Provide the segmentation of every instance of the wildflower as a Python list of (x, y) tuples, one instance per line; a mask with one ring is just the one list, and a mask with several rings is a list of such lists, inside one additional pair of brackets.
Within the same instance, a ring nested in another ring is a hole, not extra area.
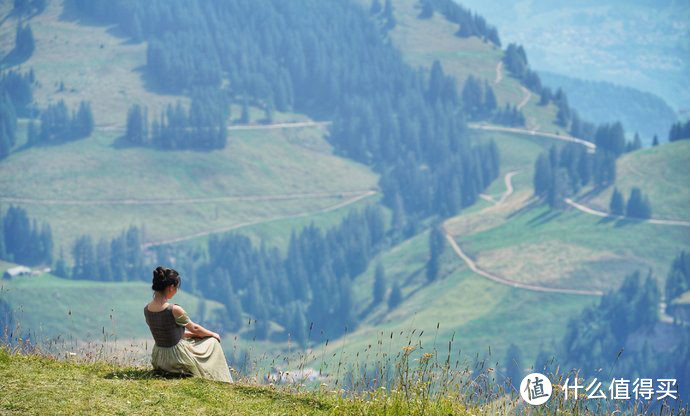
[(416, 348), (415, 346), (406, 346), (402, 348), (405, 355), (408, 355), (413, 352)]

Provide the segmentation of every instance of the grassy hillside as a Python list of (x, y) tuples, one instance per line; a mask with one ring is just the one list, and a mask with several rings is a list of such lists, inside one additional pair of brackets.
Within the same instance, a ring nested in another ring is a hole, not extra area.
[(118, 147), (116, 134), (98, 131), (87, 139), (55, 146), (37, 147), (13, 154), (0, 164), (0, 194), (5, 205), (12, 203), (22, 206), (32, 217), (51, 223), (58, 248), (61, 244), (68, 252), (75, 238), (83, 233), (98, 237), (112, 237), (130, 225), (146, 225), (147, 241), (163, 241), (223, 229), (242, 224), (314, 212), (341, 205), (375, 187), (377, 178), (367, 167), (333, 156), (320, 128), (281, 129), (233, 131), (225, 149), (211, 152), (186, 151), (164, 152), (152, 149)]
[[(687, 227), (661, 225), (628, 221), (612, 221), (575, 210), (552, 211), (532, 199), (533, 163), (542, 148), (552, 145), (547, 140), (515, 135), (511, 140), (507, 135), (496, 138), (503, 160), (503, 173), (510, 170), (521, 170), (512, 180), (514, 193), (499, 207), (473, 211), (455, 218), (449, 229), (465, 252), (476, 261), (479, 267), (512, 280), (563, 288), (590, 288), (596, 290), (607, 290), (617, 287), (625, 275), (635, 270), (651, 270), (662, 287), (670, 264), (678, 251), (690, 248), (690, 236)], [(675, 219), (686, 213), (690, 195), (687, 190), (689, 143), (679, 142), (625, 154), (617, 163), (617, 186), (627, 194), (633, 185), (640, 186), (651, 199), (655, 217), (665, 215)], [(597, 201), (607, 209), (611, 191), (607, 190), (586, 204), (596, 207)], [(504, 185), (497, 180), (489, 191), (496, 196), (502, 191)]]
[[(432, 283), (427, 282), (424, 266), (428, 258), (428, 234), (424, 233), (385, 253), (378, 260), (385, 266), (388, 288), (397, 281), (402, 290), (404, 301), (391, 311), (385, 301), (376, 307), (371, 305), (376, 261), (356, 282), (355, 297), (362, 310), (369, 312), (368, 318), (352, 333), (329, 344), (324, 355), (331, 372), (343, 353), (343, 362), (372, 361), (374, 353), (382, 347), (384, 352), (394, 355), (410, 342), (414, 345), (421, 343), (422, 351), (433, 352), (438, 350), (441, 358), (445, 359), (449, 343), (452, 339), (452, 359), (471, 367), (476, 357), (484, 358), (486, 366), (494, 366), (497, 361), (504, 362), (507, 347), (513, 342), (521, 348), (524, 367), (530, 367), (541, 347), (548, 349), (562, 338), (568, 317), (595, 301), (594, 297), (538, 293), (510, 287), (489, 281), (475, 274), (446, 247), (439, 279)], [(314, 348), (313, 366), (321, 366), (323, 348)], [(370, 345), (377, 347), (367, 354)], [(537, 303), (540, 308), (532, 308)]]
[[(553, 288), (595, 290), (604, 291), (617, 288), (625, 275), (636, 270), (651, 271), (662, 288), (669, 265), (680, 249), (690, 250), (690, 235), (685, 227), (671, 227), (644, 223), (609, 221), (574, 210), (552, 211), (532, 198), (533, 165), (536, 157), (558, 141), (509, 133), (475, 132), (473, 138), (479, 142), (494, 139), (502, 156), (501, 176), (485, 191), (495, 202), (481, 201), (448, 222), (448, 229), (462, 248), (480, 268), (510, 280)], [(461, 349), (463, 358), (471, 364), (477, 354), (481, 357), (491, 347), (492, 360), (503, 361), (508, 344), (515, 342), (523, 352), (523, 365), (530, 366), (541, 345), (548, 350), (561, 339), (568, 317), (597, 300), (594, 296), (536, 292), (495, 283), (473, 272), (447, 246), (443, 258), (443, 271), (440, 280), (429, 285), (426, 279), (424, 266), (428, 258), (428, 233), (424, 233), (382, 254), (356, 282), (355, 295), (363, 313), (369, 313), (368, 318), (355, 332), (329, 345), (325, 357), (342, 352), (350, 359), (363, 356), (368, 345), (380, 339), (394, 351), (410, 342), (421, 342), (424, 348), (444, 348), (455, 334), (453, 352)], [(389, 288), (395, 280), (402, 287), (404, 302), (392, 311), (385, 305), (371, 306), (375, 266), (379, 261), (384, 265)], [(675, 163), (684, 156), (676, 156), (671, 163), (664, 164), (662, 156), (654, 162), (657, 169), (669, 169), (668, 176), (681, 180), (688, 177), (683, 163)], [(520, 172), (510, 180), (514, 191), (501, 205), (493, 205), (506, 190), (503, 176), (512, 171)], [(630, 163), (626, 156), (619, 162), (624, 166), (652, 166), (644, 162)], [(320, 365), (321, 347), (315, 349), (315, 364)], [(651, 150), (663, 151), (663, 146)]]
[[(20, 276), (8, 281), (0, 278), (0, 298), (12, 308), (15, 321), (19, 326), (22, 334), (30, 332), (34, 341), (58, 341), (58, 336), (63, 340), (89, 340), (93, 341), (142, 339), (151, 337), (143, 316), (143, 308), (151, 299), (150, 284), (141, 281), (123, 282), (102, 282), (61, 279), (47, 273), (38, 275)], [(192, 318), (200, 322), (204, 320), (213, 320), (215, 315), (224, 311), (224, 306), (214, 301), (205, 301), (206, 315), (202, 317), (198, 314), (200, 299), (188, 293), (182, 288), (173, 302), (182, 305)], [(0, 267), (0, 272), (4, 271), (9, 264)]]
[[(687, 185), (690, 177), (690, 140), (682, 140), (650, 148), (647, 148), (623, 155), (617, 162), (616, 183), (613, 185), (619, 189), (627, 200), (633, 187), (638, 187), (650, 198), (653, 218), (666, 219), (690, 220), (690, 213), (687, 209), (690, 205), (690, 190)], [(605, 190), (587, 202), (587, 205), (604, 211), (608, 211), (613, 186)]]

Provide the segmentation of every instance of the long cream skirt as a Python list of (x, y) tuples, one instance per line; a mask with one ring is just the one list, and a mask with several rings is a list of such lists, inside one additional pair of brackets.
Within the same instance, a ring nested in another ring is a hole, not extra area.
[(231, 383), (233, 382), (221, 345), (213, 336), (205, 338), (183, 338), (174, 347), (159, 347), (154, 344), (151, 362), (154, 368), (173, 373), (181, 373), (214, 380)]

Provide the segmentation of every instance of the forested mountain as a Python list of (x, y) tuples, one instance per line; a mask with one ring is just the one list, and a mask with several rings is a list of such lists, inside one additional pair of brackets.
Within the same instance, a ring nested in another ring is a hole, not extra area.
[(567, 93), (573, 107), (578, 109), (582, 117), (596, 123), (608, 123), (620, 121), (629, 133), (637, 132), (641, 135), (643, 143), (650, 145), (655, 134), (662, 135), (668, 130), (668, 126), (675, 122), (677, 117), (673, 109), (660, 97), (630, 87), (626, 87), (603, 81), (587, 81), (540, 70), (539, 74), (544, 84), (555, 90), (560, 87)]
[[(221, 2), (176, 2), (76, 1), (80, 11), (100, 19), (115, 22), (135, 40), (148, 39), (147, 70), (164, 90), (205, 96), (219, 90), (224, 97), (214, 103), (249, 99), (261, 106), (283, 110), (291, 108), (333, 119), (330, 140), (341, 154), (373, 166), (382, 174), (381, 183), (387, 205), (416, 217), (433, 214), (450, 215), (473, 203), (479, 194), (497, 175), (499, 162), (496, 147), (471, 147), (465, 132), (465, 117), (453, 84), (437, 64), (429, 80), (402, 62), (398, 52), (387, 43), (364, 9), (348, 2), (304, 0), (300, 2), (251, 1)], [(174, 143), (163, 147), (209, 147), (197, 141), (178, 145), (179, 139), (172, 138), (177, 120), (189, 118), (183, 114), (174, 117), (169, 110), (152, 134), (154, 143)], [(481, 24), (481, 19), (472, 18), (483, 33), (493, 33)], [(192, 132), (184, 143), (198, 136)], [(214, 122), (204, 127), (219, 126)], [(144, 137), (139, 132), (131, 137)]]

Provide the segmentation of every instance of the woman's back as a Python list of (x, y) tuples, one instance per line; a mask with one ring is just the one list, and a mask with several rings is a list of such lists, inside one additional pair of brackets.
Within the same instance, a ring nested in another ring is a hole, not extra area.
[(144, 309), (145, 318), (157, 346), (162, 347), (171, 347), (177, 344), (183, 338), (185, 330), (183, 326), (178, 325), (172, 311), (173, 305), (169, 303), (166, 308), (157, 312), (153, 312), (148, 309), (148, 304)]

